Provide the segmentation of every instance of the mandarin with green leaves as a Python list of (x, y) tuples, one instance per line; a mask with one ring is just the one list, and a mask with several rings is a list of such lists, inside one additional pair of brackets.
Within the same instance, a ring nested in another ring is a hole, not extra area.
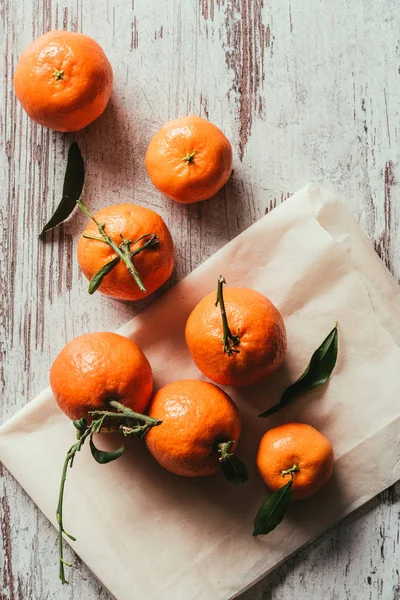
[(288, 473), (292, 468), (294, 474), (292, 499), (305, 499), (313, 495), (329, 481), (333, 471), (333, 460), (334, 456), (332, 444), (323, 434), (310, 425), (301, 423), (285, 423), (266, 432), (261, 440), (257, 455), (257, 467), (265, 483), (271, 492), (275, 492), (283, 486)]
[(56, 515), (59, 534), (59, 576), (63, 584), (68, 583), (65, 576), (65, 566), (73, 566), (63, 558), (63, 534), (75, 542), (75, 538), (65, 530), (63, 522), (63, 513), (64, 493), (68, 470), (73, 464), (76, 456), (82, 449), (84, 443), (88, 440), (93, 458), (100, 464), (106, 464), (119, 458), (124, 450), (124, 445), (114, 450), (101, 450), (95, 444), (94, 437), (103, 432), (115, 431), (126, 437), (132, 436), (143, 438), (151, 428), (160, 425), (161, 421), (144, 414), (152, 393), (153, 382), (151, 366), (139, 346), (126, 337), (111, 332), (97, 332), (76, 337), (64, 347), (55, 359), (50, 370), (50, 384), (55, 398), (60, 408), (73, 422), (76, 433), (76, 440), (66, 453), (63, 465)]
[(325, 435), (310, 425), (301, 423), (289, 422), (273, 428), (266, 432), (261, 440), (257, 455), (257, 466), (261, 476), (271, 493), (260, 508), (255, 518), (253, 536), (265, 535), (271, 532), (281, 523), (292, 500), (303, 500), (309, 498), (318, 492), (328, 482), (332, 475), (334, 463), (334, 453), (332, 445)]
[(174, 250), (172, 238), (168, 228), (161, 216), (151, 209), (133, 204), (120, 204), (109, 206), (92, 215), (80, 199), (77, 204), (91, 219), (79, 240), (77, 251), (79, 265), (89, 281), (89, 292), (92, 293), (98, 289), (103, 294), (117, 299), (130, 301), (145, 298), (164, 284), (171, 275), (174, 265)]
[(76, 337), (63, 348), (55, 359), (50, 370), (50, 384), (55, 398), (62, 411), (72, 420), (89, 419), (91, 411), (108, 409), (110, 401), (117, 401), (136, 412), (143, 413), (147, 407), (151, 397), (153, 383), (151, 365), (138, 345), (128, 338), (112, 332), (95, 332)]

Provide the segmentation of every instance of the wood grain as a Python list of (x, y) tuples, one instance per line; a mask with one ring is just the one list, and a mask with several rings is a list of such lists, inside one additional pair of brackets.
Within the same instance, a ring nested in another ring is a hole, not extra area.
[[(59, 349), (76, 334), (96, 329), (113, 330), (147, 304), (132, 305), (114, 302), (95, 294), (90, 301), (75, 259), (76, 240), (86, 221), (79, 213), (42, 242), (36, 237), (60, 198), (67, 148), (74, 138), (80, 143), (87, 168), (85, 199), (93, 209), (128, 200), (159, 210), (174, 234), (177, 266), (169, 286), (178, 281), (228, 241), (311, 179), (336, 189), (347, 201), (379, 254), (396, 277), (400, 278), (400, 147), (399, 143), (400, 61), (399, 18), (395, 0), (339, 0), (335, 2), (275, 0), (115, 0), (0, 0), (1, 35), (0, 110), (0, 267), (1, 421), (9, 418), (48, 383), (48, 368)], [(385, 492), (243, 595), (243, 600), (336, 599), (399, 599), (399, 530), (400, 484)], [(109, 107), (98, 121), (77, 135), (64, 135), (41, 128), (30, 121), (15, 100), (11, 82), (19, 53), (38, 35), (53, 28), (81, 31), (96, 38), (108, 55), (115, 71), (115, 86)], [(109, 595), (76, 557), (70, 586), (61, 588), (56, 575), (56, 533), (8, 473), (0, 470), (0, 599), (5, 600), (107, 600)], [(165, 200), (150, 184), (142, 161), (149, 139), (165, 120), (188, 113), (202, 114), (221, 127), (234, 145), (234, 175), (226, 187), (212, 201), (186, 207)]]

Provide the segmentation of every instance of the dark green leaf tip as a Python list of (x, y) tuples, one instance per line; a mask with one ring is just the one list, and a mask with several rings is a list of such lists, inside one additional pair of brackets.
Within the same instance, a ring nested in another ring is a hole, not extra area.
[(247, 467), (243, 461), (234, 454), (229, 454), (225, 459), (221, 460), (221, 466), (222, 472), (226, 479), (235, 485), (239, 485), (245, 483), (248, 479), (248, 471)]
[(71, 215), (82, 192), (85, 175), (83, 159), (77, 142), (73, 142), (69, 148), (66, 171), (65, 173), (62, 198), (54, 214), (44, 227), (39, 236), (41, 236), (47, 231), (55, 227), (63, 222)]
[(255, 518), (254, 525), (253, 536), (265, 535), (271, 532), (280, 524), (284, 517), (290, 504), (292, 496), (292, 492), (293, 476), (288, 483), (272, 494), (267, 499), (260, 508)]
[(93, 458), (100, 464), (106, 464), (115, 460), (119, 458), (123, 454), (124, 450), (124, 446), (122, 446), (118, 449), (114, 451), (103, 451), (95, 447), (92, 436), (90, 438), (90, 447)]
[(297, 396), (316, 387), (324, 385), (329, 379), (336, 364), (338, 352), (338, 323), (335, 321), (335, 326), (321, 344), (314, 352), (309, 363), (303, 373), (298, 380), (288, 387), (283, 394), (278, 404), (274, 405), (264, 412), (259, 415), (259, 417), (265, 418), (270, 416), (282, 409), (285, 405), (289, 403)]

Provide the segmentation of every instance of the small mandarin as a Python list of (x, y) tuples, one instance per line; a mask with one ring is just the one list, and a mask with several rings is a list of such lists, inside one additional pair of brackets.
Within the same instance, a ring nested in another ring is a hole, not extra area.
[(55, 398), (61, 409), (72, 420), (86, 419), (91, 420), (89, 412), (96, 410), (106, 410), (108, 401), (115, 400), (138, 413), (142, 413), (149, 403), (152, 391), (152, 371), (149, 363), (143, 352), (134, 342), (123, 336), (109, 332), (98, 332), (82, 335), (75, 338), (64, 347), (54, 361), (50, 371), (50, 384)]
[[(158, 289), (171, 275), (174, 264), (174, 251), (172, 237), (163, 219), (153, 210), (133, 204), (121, 204), (109, 206), (97, 212), (94, 217), (100, 224), (104, 224), (107, 235), (112, 239), (116, 246), (120, 246), (123, 239), (130, 241), (131, 259), (143, 286), (142, 290), (122, 260), (103, 278), (99, 291), (105, 295), (121, 300), (138, 300), (146, 297)], [(97, 225), (91, 220), (79, 240), (77, 251), (79, 264), (84, 274), (89, 280), (108, 263), (117, 257), (115, 251), (102, 239), (92, 239), (100, 238)], [(145, 247), (151, 239), (155, 239), (150, 247)]]
[(257, 456), (257, 467), (265, 483), (271, 492), (275, 492), (285, 485), (291, 475), (284, 473), (296, 467), (293, 472), (293, 478), (292, 495), (293, 499), (304, 499), (310, 497), (326, 484), (332, 475), (334, 456), (331, 442), (321, 433), (310, 425), (299, 423), (287, 423), (269, 430), (265, 433), (260, 443)]
[(186, 323), (185, 334), (188, 347), (195, 364), (206, 376), (218, 384), (237, 386), (247, 386), (258, 382), (272, 373), (282, 364), (286, 351), (287, 344), (285, 327), (281, 314), (268, 298), (256, 291), (248, 288), (226, 288), (222, 293), (222, 286), (225, 280), (220, 276), (218, 283), (217, 297), (214, 291), (201, 300), (193, 310)]
[(153, 185), (160, 191), (177, 202), (188, 204), (208, 199), (219, 191), (229, 179), (232, 169), (232, 149), (229, 141), (217, 126), (198, 116), (186, 116), (166, 123), (151, 140), (146, 155), (146, 167)]
[(233, 452), (239, 440), (241, 431), (241, 420), (238, 410), (227, 394), (211, 383), (194, 380), (183, 380), (166, 385), (156, 393), (150, 405), (148, 414), (162, 421), (161, 425), (150, 430), (145, 439), (148, 449), (161, 466), (175, 474), (187, 477), (195, 477), (211, 475), (220, 469), (221, 445), (231, 442), (228, 451)]
[(101, 115), (108, 104), (113, 84), (113, 74), (111, 66), (103, 50), (92, 38), (78, 33), (66, 31), (50, 31), (37, 39), (22, 52), (14, 74), (14, 88), (17, 97), (28, 116), (38, 123), (55, 130), (65, 132), (81, 130)]

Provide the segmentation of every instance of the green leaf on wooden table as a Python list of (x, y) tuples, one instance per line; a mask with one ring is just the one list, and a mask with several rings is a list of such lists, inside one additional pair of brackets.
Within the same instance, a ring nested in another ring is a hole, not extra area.
[(92, 278), (89, 283), (89, 287), (88, 288), (89, 294), (93, 294), (97, 290), (101, 284), (105, 276), (111, 272), (121, 259), (118, 255), (117, 257), (102, 267)]
[(336, 363), (338, 352), (338, 325), (336, 322), (335, 326), (312, 356), (308, 365), (303, 373), (298, 380), (287, 388), (281, 397), (280, 402), (259, 415), (259, 417), (268, 417), (282, 409), (287, 404), (295, 397), (304, 392), (325, 384), (328, 381)]
[(40, 235), (42, 235), (47, 231), (55, 227), (68, 218), (75, 208), (77, 200), (80, 198), (83, 188), (85, 173), (83, 159), (77, 142), (73, 142), (69, 148), (66, 171), (64, 181), (62, 198), (54, 214), (44, 227)]
[(118, 449), (114, 451), (103, 451), (98, 449), (94, 444), (93, 440), (91, 435), (90, 440), (90, 446), (91, 452), (94, 458), (98, 463), (102, 464), (106, 464), (119, 458), (123, 454), (124, 450), (124, 446), (122, 446)]
[(248, 471), (247, 467), (244, 462), (240, 459), (234, 454), (229, 454), (225, 459), (221, 460), (221, 467), (223, 474), (227, 480), (237, 485), (244, 483), (248, 480)]
[(293, 479), (292, 477), (288, 483), (268, 497), (259, 510), (255, 518), (253, 536), (266, 535), (276, 528), (281, 522), (289, 506), (292, 495), (292, 489)]

